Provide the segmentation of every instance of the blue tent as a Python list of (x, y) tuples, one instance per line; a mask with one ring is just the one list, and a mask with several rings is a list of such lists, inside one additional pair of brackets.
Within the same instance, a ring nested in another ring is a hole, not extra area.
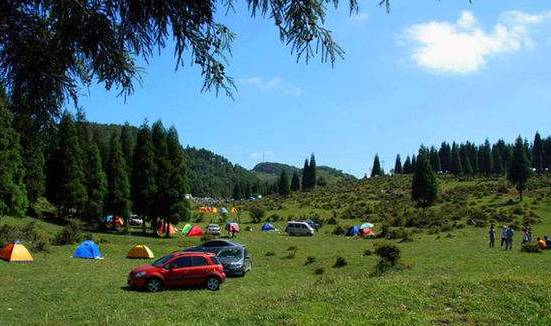
[(264, 223), (262, 226), (262, 231), (267, 232), (276, 230), (275, 229), (275, 227), (270, 223)]
[(346, 233), (346, 236), (356, 236), (360, 234), (360, 228), (357, 226), (353, 226), (349, 228)]
[(73, 254), (73, 258), (98, 259), (102, 259), (103, 258), (99, 247), (96, 243), (90, 240), (86, 240), (81, 243), (76, 249)]

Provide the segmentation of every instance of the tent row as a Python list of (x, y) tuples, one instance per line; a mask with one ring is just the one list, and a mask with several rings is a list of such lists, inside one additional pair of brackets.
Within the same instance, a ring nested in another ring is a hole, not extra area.
[(346, 233), (346, 236), (356, 236), (369, 237), (374, 235), (374, 231), (373, 230), (374, 224), (366, 222), (360, 225), (353, 226), (348, 229)]
[(232, 214), (236, 214), (238, 213), (238, 209), (236, 207), (232, 207), (228, 212), (228, 209), (224, 207), (221, 207), (219, 210), (217, 207), (213, 207), (203, 206), (198, 208), (199, 212), (204, 213), (216, 213), (227, 214), (231, 212)]

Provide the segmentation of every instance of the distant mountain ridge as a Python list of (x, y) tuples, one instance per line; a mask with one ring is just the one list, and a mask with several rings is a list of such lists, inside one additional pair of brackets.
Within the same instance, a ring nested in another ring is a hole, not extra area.
[[(260, 179), (266, 181), (272, 181), (278, 178), (282, 170), (286, 170), (289, 175), (291, 175), (295, 172), (298, 172), (301, 177), (302, 175), (302, 169), (297, 167), (286, 164), (274, 162), (263, 162), (257, 164), (251, 171)], [(358, 180), (355, 176), (334, 168), (326, 166), (317, 166), (317, 178), (322, 177), (330, 184), (345, 180)]]

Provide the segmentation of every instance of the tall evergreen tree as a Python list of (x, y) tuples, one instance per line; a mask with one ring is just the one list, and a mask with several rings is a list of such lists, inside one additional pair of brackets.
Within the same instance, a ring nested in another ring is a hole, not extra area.
[(402, 170), (404, 174), (410, 174), (412, 173), (411, 160), (409, 155), (408, 155), (404, 163), (403, 168)]
[[(155, 162), (157, 169), (156, 181), (157, 187), (157, 193), (154, 202), (153, 208), (155, 212), (155, 222), (160, 219), (166, 219), (166, 216), (170, 213), (169, 208), (166, 204), (170, 199), (169, 198), (171, 189), (170, 180), (171, 163), (168, 158), (167, 131), (160, 120), (152, 124), (152, 138), (155, 154)], [(157, 223), (153, 223), (153, 228)]]
[(402, 174), (403, 172), (402, 166), (401, 159), (399, 154), (397, 154), (394, 167), (394, 174)]
[(452, 145), (451, 154), (451, 161), (450, 172), (456, 176), (463, 175), (463, 170), (459, 149), (455, 141)]
[(382, 171), (378, 154), (376, 154), (374, 159), (373, 164), (371, 171), (371, 177), (381, 176), (384, 175), (383, 171)]
[(543, 147), (544, 155), (543, 162), (544, 170), (549, 171), (551, 170), (551, 135), (544, 140), (543, 141)]
[(484, 144), (480, 146), (479, 151), (479, 158), (480, 172), (485, 175), (490, 175), (494, 169), (493, 166), (493, 162), (491, 152), (491, 147), (488, 139), (486, 139)]
[(435, 148), (436, 147), (432, 147), (431, 146), (429, 155), (431, 168), (432, 168), (435, 173), (437, 173), (441, 171), (442, 170), (439, 153), (438, 152)]
[(5, 98), (0, 89), (0, 216), (7, 215), (24, 216), (28, 205), (28, 201), (24, 181), (25, 172), (21, 155), (21, 148), (19, 142), (19, 136), (12, 125), (12, 115), (8, 110)]
[(310, 173), (309, 167), (309, 163), (308, 159), (305, 159), (305, 160), (302, 172), (302, 190), (305, 191), (309, 190), (309, 178), (310, 180), (309, 171)]
[(449, 144), (443, 141), (439, 150), (439, 155), (441, 164), (441, 168), (443, 172), (449, 172), (451, 169), (451, 149)]
[(86, 175), (86, 181), (88, 198), (87, 207), (87, 214), (89, 219), (98, 218), (103, 217), (103, 210), (105, 203), (105, 199), (107, 195), (107, 177), (103, 168), (102, 162), (97, 144), (93, 143), (87, 147), (87, 162), (88, 169)]
[(127, 173), (129, 176), (132, 175), (133, 160), (132, 160), (134, 152), (136, 140), (134, 138), (134, 134), (131, 127), (127, 121), (121, 129), (121, 144), (124, 157), (126, 161)]
[(146, 221), (150, 221), (156, 212), (153, 210), (155, 197), (157, 193), (157, 186), (156, 182), (157, 168), (155, 164), (155, 157), (150, 128), (145, 121), (138, 131), (135, 151), (133, 157), (133, 166), (131, 182), (131, 188), (133, 204), (133, 211), (137, 214), (141, 216), (144, 221), (143, 225), (143, 232), (146, 233)]
[[(185, 196), (191, 190), (186, 175), (186, 169), (183, 149), (180, 144), (177, 132), (173, 125), (168, 131), (167, 138), (167, 150), (170, 169), (170, 190), (168, 196), (169, 201), (165, 204), (169, 206), (168, 223), (176, 223), (180, 221), (188, 221), (191, 217), (191, 210), (190, 205)], [(250, 185), (247, 184), (247, 195), (250, 196)], [(166, 236), (169, 236), (168, 231)]]
[(532, 167), (536, 169), (536, 172), (540, 173), (543, 172), (544, 168), (544, 152), (542, 140), (540, 135), (539, 132), (536, 132), (533, 144), (532, 151)]
[(414, 173), (416, 167), (417, 159), (416, 155), (412, 155), (411, 162), (411, 168), (410, 173)]
[(83, 161), (82, 162), (83, 155), (80, 146), (78, 133), (71, 114), (65, 111), (59, 125), (58, 140), (58, 147), (54, 154), (55, 158), (56, 172), (54, 176), (55, 180), (50, 179), (54, 184), (54, 202), (60, 207), (63, 214), (73, 215), (73, 213), (80, 214), (88, 201)]
[(479, 163), (478, 158), (478, 153), (477, 146), (470, 142), (467, 142), (465, 146), (466, 148), (466, 153), (469, 159), (469, 162), (471, 166), (472, 170), (472, 174), (476, 175), (480, 173)]
[(301, 188), (299, 175), (297, 171), (294, 171), (292, 177), (291, 181), (290, 190), (294, 192), (299, 191)]
[(516, 140), (514, 145), (512, 159), (510, 164), (508, 178), (516, 187), (519, 193), (520, 200), (523, 201), (523, 192), (526, 188), (526, 184), (530, 175), (530, 163), (527, 157), (526, 150), (522, 138), (519, 136)]
[(499, 148), (497, 144), (492, 146), (492, 153), (493, 169), (492, 173), (496, 175), (503, 175), (505, 171), (505, 167), (503, 165), (503, 161), (500, 149)]
[(428, 152), (427, 149), (422, 147), (419, 152), (412, 181), (412, 199), (417, 202), (418, 206), (425, 208), (431, 206), (436, 198), (438, 190), (436, 176), (429, 162)]
[(460, 149), (461, 163), (463, 171), (464, 174), (469, 176), (473, 174), (473, 171), (469, 156), (468, 149), (465, 147), (463, 147), (461, 151)]
[(283, 196), (287, 196), (290, 192), (291, 191), (290, 186), (289, 178), (285, 169), (283, 169), (278, 180), (278, 191), (279, 195)]
[(309, 171), (309, 185), (310, 189), (314, 189), (316, 185), (317, 177), (317, 168), (316, 161), (314, 153), (312, 153), (310, 158)]
[(129, 218), (131, 206), (129, 181), (127, 173), (126, 164), (120, 141), (120, 133), (114, 132), (111, 138), (110, 152), (107, 169), (108, 185), (108, 198), (106, 208), (107, 212), (115, 216), (122, 216), (125, 220)]

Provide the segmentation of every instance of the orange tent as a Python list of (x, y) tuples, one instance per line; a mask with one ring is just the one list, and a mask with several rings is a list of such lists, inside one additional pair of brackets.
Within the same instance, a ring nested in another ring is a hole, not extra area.
[[(158, 223), (157, 232), (158, 236), (162, 237), (166, 236), (166, 226), (164, 222), (162, 221)], [(170, 236), (174, 236), (178, 230), (171, 224), (168, 225), (169, 234)]]
[(17, 242), (12, 242), (7, 245), (0, 250), (0, 258), (9, 262), (32, 262), (33, 259), (30, 253), (25, 246)]

